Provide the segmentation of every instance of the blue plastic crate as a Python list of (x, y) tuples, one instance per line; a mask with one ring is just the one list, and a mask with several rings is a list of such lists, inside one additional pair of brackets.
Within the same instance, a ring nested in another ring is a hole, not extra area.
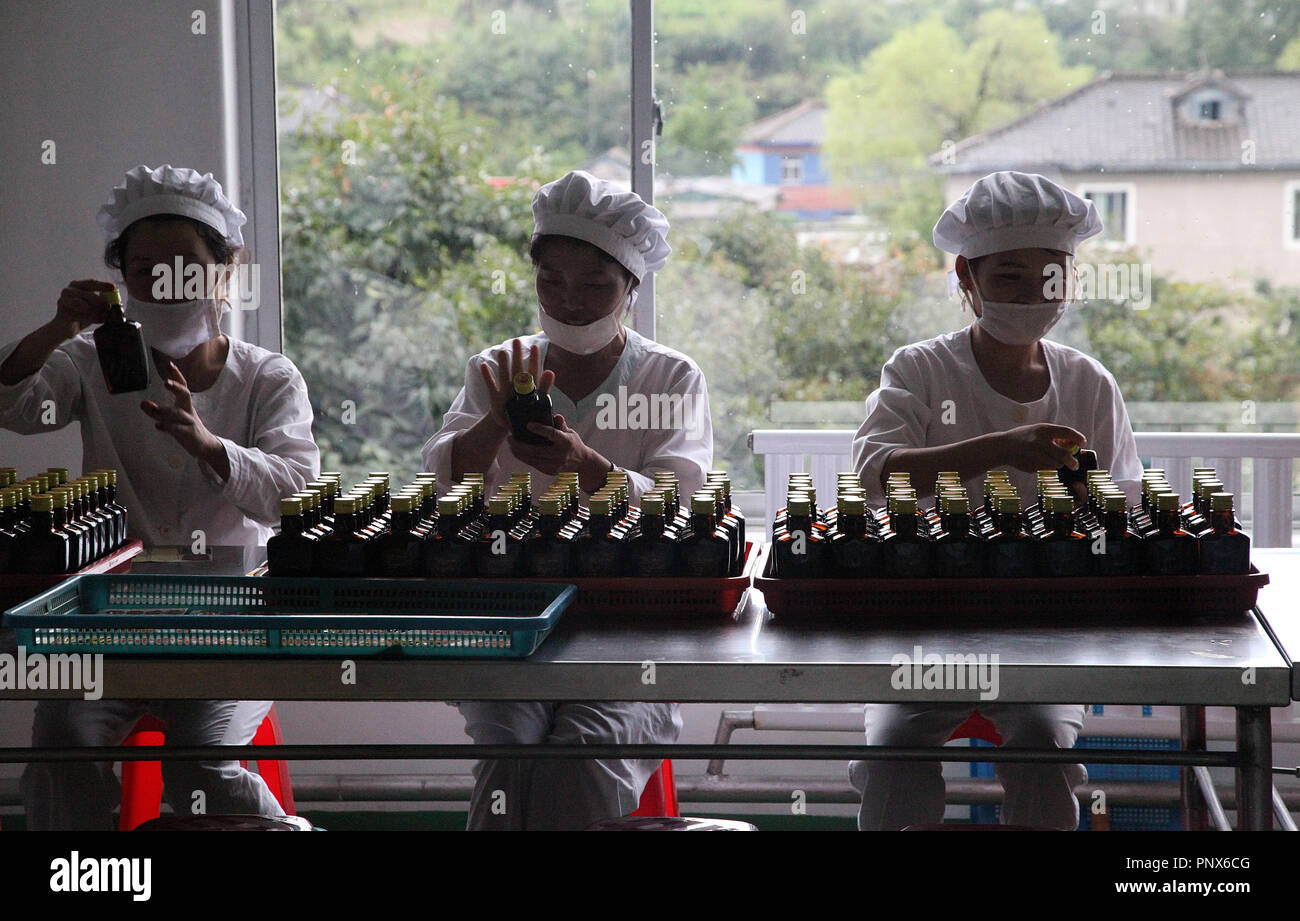
[[(1181, 810), (1173, 807), (1145, 807), (1117, 806), (1109, 809), (1111, 830), (1182, 830)], [(1161, 781), (1178, 780), (1180, 775), (1178, 766), (1154, 765), (1085, 764), (1090, 780), (1130, 780)], [(1157, 751), (1181, 749), (1178, 740), (1157, 738), (1079, 736), (1077, 747), (1112, 750), (1131, 749)], [(971, 807), (971, 822), (982, 824), (995, 824), (999, 821), (1000, 805), (979, 804)], [(994, 777), (993, 763), (979, 762), (971, 765), (971, 777)], [(1080, 815), (1080, 831), (1091, 828), (1091, 813), (1084, 807)], [(972, 746), (992, 747), (981, 740), (971, 740)]]
[(143, 575), (88, 575), (75, 577), (4, 613), (4, 625), (15, 629), (18, 643), (31, 649), (122, 654), (359, 656), (392, 653), (426, 657), (524, 657), (537, 650), (577, 591), (571, 585), (488, 580), (294, 579), (259, 577)]

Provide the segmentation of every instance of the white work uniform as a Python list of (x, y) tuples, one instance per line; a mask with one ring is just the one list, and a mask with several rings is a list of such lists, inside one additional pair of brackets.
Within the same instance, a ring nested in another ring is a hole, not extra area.
[[(627, 341), (618, 362), (604, 382), (576, 404), (553, 386), (550, 393), (553, 408), (588, 446), (627, 472), (633, 499), (652, 487), (652, 471), (673, 471), (677, 476), (682, 497), (700, 488), (712, 462), (712, 436), (705, 379), (697, 365), (686, 356), (627, 329)], [(633, 812), (648, 779), (661, 764), (656, 760), (582, 760), (574, 761), (480, 761), (475, 768), (476, 783), (469, 814), (469, 829), (582, 829), (599, 820)], [(478, 744), (525, 744), (673, 743), (680, 733), (681, 720), (677, 704), (634, 702), (548, 702), (466, 701), (459, 704), (469, 736)], [(440, 484), (451, 484), (452, 439), (490, 412), (490, 394), (478, 369), (495, 351), (489, 348), (468, 361), (465, 386), (445, 415), (442, 429), (424, 446), (424, 469), (437, 473)], [(634, 413), (624, 414), (622, 429), (609, 409), (621, 398), (619, 390), (633, 409), (632, 395), (690, 397), (679, 402), (690, 409), (679, 418), (648, 418), (644, 428)], [(484, 478), (488, 492), (518, 470), (531, 472), (533, 495), (541, 493), (554, 479), (524, 464), (504, 444)], [(524, 349), (538, 343), (544, 364), (548, 341), (543, 333), (524, 338)]]
[[(250, 551), (265, 543), (279, 517), (278, 499), (299, 490), (319, 472), (319, 453), (311, 434), (312, 413), (304, 380), (286, 357), (231, 337), (227, 362), (212, 387), (191, 395), (196, 414), (225, 447), (231, 473), (225, 481), (186, 451), (138, 406), (143, 399), (168, 407), (173, 401), (154, 366), (148, 390), (116, 395), (108, 393), (89, 330), (57, 348), (39, 371), (12, 386), (0, 385), (0, 426), (22, 433), (47, 432), (77, 420), (82, 425), (83, 469), (112, 468), (118, 471), (117, 500), (127, 508), (129, 536), (150, 545), (190, 545), (201, 530), (207, 546), (236, 545)], [(270, 707), (271, 701), (41, 701), (32, 734), (35, 747), (119, 745), (141, 714), (151, 711), (166, 723), (168, 745), (248, 744)], [(29, 764), (21, 783), (31, 829), (110, 829), (119, 788), (109, 763)], [(218, 763), (162, 761), (164, 783), (169, 802), (178, 814), (191, 814), (195, 791), (203, 790), (207, 813), (279, 814), (281, 810), (261, 778), (233, 761)], [(19, 346), (15, 341), (0, 349), (0, 365)]]
[[(853, 440), (853, 466), (862, 478), (870, 504), (884, 504), (881, 472), (890, 454), (899, 447), (939, 447), (1033, 423), (1052, 423), (1072, 427), (1086, 436), (1088, 448), (1097, 452), (1098, 463), (1133, 500), (1138, 494), (1142, 471), (1124, 402), (1114, 378), (1100, 363), (1078, 351), (1047, 340), (1041, 340), (1051, 381), (1042, 398), (1022, 404), (997, 393), (987, 382), (975, 361), (969, 327), (898, 349), (882, 369), (881, 386), (866, 400), (866, 419)], [(939, 746), (976, 710), (994, 723), (1007, 746), (1072, 748), (1082, 724), (1083, 706), (868, 704), (864, 713), (868, 745)], [(939, 763), (852, 762), (849, 775), (863, 795), (858, 825), (863, 831), (941, 822), (944, 809), (944, 787)], [(1083, 765), (998, 764), (996, 771), (1006, 791), (1001, 817), (1003, 823), (1073, 829), (1078, 824), (1078, 807), (1071, 790), (1087, 778)], [(1036, 495), (1036, 473), (1010, 469), (1011, 480), (1023, 496)], [(975, 500), (982, 494), (982, 475), (964, 483)]]

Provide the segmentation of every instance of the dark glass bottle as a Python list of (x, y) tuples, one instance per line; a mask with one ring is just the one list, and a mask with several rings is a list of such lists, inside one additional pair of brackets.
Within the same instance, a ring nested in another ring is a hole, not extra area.
[[(1093, 553), (1098, 574), (1104, 576), (1129, 576), (1141, 574), (1144, 568), (1144, 550), (1141, 536), (1129, 527), (1126, 497), (1112, 494), (1103, 498), (1104, 514), (1104, 540), (1099, 545), (1105, 551)], [(1095, 539), (1089, 551), (1095, 551), (1098, 545)]]
[(538, 423), (549, 426), (553, 424), (552, 406), (548, 395), (537, 390), (535, 381), (529, 372), (518, 372), (513, 379), (513, 393), (506, 402), (506, 411), (514, 437), (522, 443), (537, 445), (549, 443), (547, 439), (530, 431), (527, 427), (530, 423)]
[(298, 498), (287, 498), (280, 501), (281, 528), (279, 533), (269, 538), (267, 542), (267, 557), (268, 575), (278, 577), (310, 577), (316, 570), (315, 558), (316, 549), (320, 542), (317, 537), (306, 532), (302, 511), (302, 500)]
[(48, 574), (64, 574), (71, 571), (71, 539), (64, 529), (66, 521), (66, 497), (46, 493), (31, 497), (32, 516), (31, 533), (25, 538), (21, 570), (25, 572)]
[(96, 471), (106, 478), (106, 496), (107, 500), (106, 509), (113, 518), (113, 529), (115, 537), (113, 541), (114, 549), (125, 544), (128, 538), (128, 514), (126, 508), (117, 501), (117, 471), (110, 469)]
[(820, 532), (814, 527), (812, 503), (806, 495), (796, 494), (788, 499), (786, 509), (787, 514), (784, 528), (773, 543), (774, 565), (774, 575), (781, 578), (818, 578), (825, 574), (825, 552), (827, 548)]
[(99, 556), (109, 553), (113, 549), (112, 519), (105, 509), (105, 491), (102, 487), (97, 474), (85, 474), (77, 480), (85, 491), (86, 517), (91, 523), (95, 531)]
[(830, 541), (831, 574), (839, 578), (872, 578), (880, 576), (882, 568), (881, 545), (877, 537), (868, 531), (865, 500), (858, 496), (841, 497), (837, 503), (836, 530)]
[(593, 496), (589, 501), (589, 515), (586, 525), (586, 533), (575, 539), (572, 554), (574, 575), (584, 577), (603, 577), (623, 575), (625, 570), (624, 549), (623, 542), (613, 530), (611, 499), (607, 496)]
[(726, 577), (729, 572), (731, 545), (726, 535), (716, 527), (715, 502), (712, 492), (696, 492), (691, 499), (690, 533), (683, 538), (679, 546), (680, 573), (686, 577)]
[(149, 355), (140, 324), (125, 317), (119, 292), (114, 289), (103, 294), (109, 305), (108, 317), (92, 334), (107, 389), (110, 394), (119, 394), (147, 389), (149, 385)]
[(61, 507), (63, 511), (61, 528), (69, 538), (69, 572), (75, 572), (91, 562), (93, 549), (92, 536), (88, 527), (78, 519), (80, 513), (75, 490), (67, 487), (56, 487), (50, 490), (50, 494), (56, 497), (55, 503), (56, 511)]
[(1234, 522), (1233, 493), (1217, 492), (1210, 495), (1212, 530), (1198, 539), (1200, 573), (1218, 575), (1244, 575), (1250, 572), (1250, 538), (1236, 528)]
[(562, 515), (561, 500), (557, 497), (549, 497), (539, 500), (538, 508), (540, 515), (537, 528), (525, 542), (523, 549), (523, 570), (526, 575), (541, 578), (565, 577), (571, 570), (573, 541), (568, 535)]
[(368, 539), (358, 532), (356, 507), (360, 500), (353, 497), (338, 497), (335, 502), (335, 524), (330, 534), (320, 541), (316, 558), (318, 575), (341, 578), (367, 576), (372, 553)]
[(1067, 496), (1049, 496), (1045, 498), (1046, 510), (1052, 515), (1050, 529), (1037, 539), (1037, 562), (1039, 575), (1055, 577), (1077, 577), (1091, 574), (1092, 564), (1089, 537), (1075, 529), (1073, 500)]
[(0, 574), (17, 571), (20, 550), (18, 533), (13, 528), (13, 513), (16, 496), (10, 487), (0, 489)]
[(380, 539), (377, 552), (378, 568), (381, 575), (388, 577), (412, 577), (420, 574), (423, 564), (425, 537), (418, 527), (415, 515), (415, 499), (409, 495), (398, 495), (391, 498), (392, 516), (388, 532)]
[(665, 516), (665, 503), (662, 493), (651, 492), (642, 495), (638, 534), (629, 541), (627, 546), (628, 570), (630, 575), (641, 577), (670, 577), (678, 575), (677, 542), (675, 533), (668, 528)]
[(932, 550), (935, 576), (946, 578), (979, 578), (985, 575), (987, 563), (987, 550), (984, 540), (972, 531), (968, 499), (963, 497), (944, 499), (941, 508), (941, 530), (934, 540)]
[(886, 576), (896, 578), (924, 578), (930, 576), (932, 571), (932, 542), (920, 531), (916, 499), (910, 496), (893, 498), (890, 509), (890, 531), (884, 537), (882, 543), (882, 557)]
[(427, 544), (425, 551), (425, 573), (431, 577), (452, 578), (464, 578), (471, 575), (473, 543), (464, 535), (465, 516), (468, 506), (468, 499), (464, 496), (447, 495), (439, 499), (437, 532)]
[(1021, 501), (1019, 496), (1004, 496), (997, 498), (997, 531), (988, 540), (988, 572), (990, 576), (1002, 578), (1029, 577), (1035, 574), (1034, 544), (1023, 530), (1021, 519)]
[(507, 578), (517, 574), (522, 558), (522, 546), (514, 531), (514, 524), (511, 520), (512, 504), (508, 497), (497, 495), (488, 502), (488, 520), (474, 547), (474, 566), (476, 575), (487, 578)]
[(1196, 573), (1198, 544), (1196, 538), (1179, 526), (1179, 496), (1174, 493), (1161, 493), (1156, 496), (1157, 510), (1157, 532), (1145, 541), (1148, 571), (1155, 575), (1190, 575)]

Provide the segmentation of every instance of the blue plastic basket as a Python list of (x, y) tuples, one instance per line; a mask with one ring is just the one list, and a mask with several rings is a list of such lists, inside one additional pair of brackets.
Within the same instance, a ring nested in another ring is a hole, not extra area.
[(397, 653), (425, 657), (525, 657), (538, 648), (576, 593), (572, 585), (527, 582), (370, 579), (292, 579), (257, 577), (142, 575), (88, 575), (75, 577), (4, 613), (4, 624), (15, 629), (18, 643), (32, 649), (123, 654), (359, 656)]
[[(1111, 829), (1148, 831), (1165, 830), (1182, 830), (1182, 818), (1180, 809), (1173, 807), (1116, 806), (1109, 809)], [(1153, 765), (1085, 764), (1089, 780), (1130, 780), (1161, 781), (1178, 780), (1180, 775), (1178, 766)], [(1076, 743), (1078, 748), (1160, 750), (1180, 750), (1179, 740), (1161, 738), (1080, 736)], [(1000, 806), (996, 804), (980, 804), (971, 806), (971, 822), (983, 824), (997, 824), (1000, 816)], [(992, 763), (978, 762), (971, 765), (971, 777), (995, 777)], [(1090, 830), (1092, 814), (1085, 808), (1080, 811), (1080, 830)], [(990, 746), (981, 740), (971, 740), (972, 746)]]

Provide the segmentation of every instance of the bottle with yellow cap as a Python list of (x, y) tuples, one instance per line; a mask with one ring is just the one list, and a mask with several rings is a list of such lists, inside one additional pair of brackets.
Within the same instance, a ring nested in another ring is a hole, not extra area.
[(507, 578), (517, 575), (522, 561), (523, 547), (512, 520), (518, 501), (512, 490), (509, 494), (497, 494), (490, 499), (488, 507), (488, 520), (474, 547), (474, 567), (477, 575), (488, 578)]
[(1002, 495), (996, 500), (997, 522), (998, 530), (988, 540), (988, 572), (990, 576), (1002, 578), (1034, 576), (1036, 568), (1033, 542), (1023, 530), (1020, 497), (1015, 495)]
[(932, 543), (920, 528), (916, 496), (897, 494), (889, 500), (889, 530), (882, 538), (882, 559), (885, 576), (895, 578), (924, 578), (931, 575), (932, 559)]
[(1141, 536), (1128, 525), (1127, 498), (1123, 493), (1107, 493), (1102, 500), (1104, 518), (1102, 531), (1092, 538), (1090, 549), (1095, 561), (1097, 573), (1102, 576), (1131, 576), (1141, 574), (1144, 568), (1144, 550)]
[(537, 527), (523, 543), (523, 571), (525, 575), (542, 578), (561, 577), (569, 574), (571, 569), (573, 544), (572, 531), (566, 528), (563, 514), (567, 501), (567, 488), (563, 500), (558, 493), (542, 497), (538, 503), (539, 518)]
[(371, 569), (372, 545), (368, 538), (358, 531), (357, 507), (365, 499), (349, 496), (335, 499), (335, 522), (332, 531), (320, 541), (316, 554), (317, 574), (330, 577), (349, 578), (366, 576)]
[(307, 533), (304, 525), (302, 499), (295, 497), (280, 500), (281, 519), (280, 532), (267, 540), (267, 557), (268, 575), (276, 577), (304, 577), (312, 575), (315, 569), (315, 557), (318, 540), (314, 535)]
[(71, 542), (69, 535), (64, 531), (66, 511), (66, 494), (42, 493), (31, 498), (32, 518), (31, 522), (32, 530), (24, 542), (19, 571), (46, 574), (62, 574), (72, 571)]
[(88, 527), (79, 521), (76, 490), (68, 487), (56, 486), (48, 492), (56, 497), (56, 508), (62, 507), (63, 511), (61, 529), (69, 538), (69, 572), (74, 572), (90, 563), (93, 558), (93, 547)]
[(468, 491), (449, 493), (438, 500), (437, 531), (426, 545), (424, 553), (424, 567), (426, 575), (437, 578), (466, 578), (472, 575), (472, 559), (473, 543), (465, 526), (467, 522), (466, 517), (470, 501)]
[(1044, 498), (1045, 512), (1050, 513), (1049, 529), (1036, 539), (1036, 552), (1039, 575), (1055, 577), (1074, 577), (1090, 575), (1092, 571), (1092, 559), (1089, 537), (1075, 528), (1073, 499), (1066, 495), (1048, 495)]
[(935, 576), (945, 578), (978, 578), (985, 575), (987, 563), (987, 550), (984, 540), (973, 532), (968, 497), (962, 488), (959, 494), (947, 494), (940, 499), (940, 531), (934, 538), (932, 552)]
[(531, 423), (538, 423), (549, 426), (553, 425), (552, 405), (549, 396), (537, 389), (535, 380), (530, 373), (520, 371), (513, 376), (513, 392), (506, 402), (506, 413), (511, 425), (512, 434), (517, 440), (526, 444), (538, 445), (549, 443), (547, 439), (528, 430), (527, 426)]
[(1156, 533), (1146, 539), (1145, 543), (1148, 571), (1154, 575), (1191, 575), (1197, 571), (1197, 541), (1195, 537), (1181, 528), (1179, 520), (1180, 496), (1171, 491), (1155, 494), (1157, 515), (1156, 524)]
[(1235, 527), (1232, 493), (1220, 491), (1210, 494), (1210, 503), (1212, 530), (1198, 538), (1199, 571), (1204, 574), (1223, 575), (1244, 575), (1250, 572), (1250, 538)]
[(108, 304), (108, 314), (104, 322), (94, 331), (93, 336), (106, 387), (110, 395), (145, 390), (149, 385), (149, 354), (140, 324), (125, 317), (119, 292), (114, 288), (103, 295)]
[(574, 575), (582, 577), (601, 577), (620, 576), (625, 574), (625, 541), (622, 537), (623, 532), (613, 528), (612, 499), (608, 494), (602, 495), (601, 491), (591, 497), (588, 503), (589, 512), (585, 532), (575, 539), (572, 554)]
[(837, 510), (835, 518), (835, 532), (830, 539), (830, 575), (840, 578), (874, 578), (882, 575), (882, 552), (879, 539), (868, 529), (865, 499), (859, 495), (841, 495), (837, 502)]
[(376, 559), (379, 574), (386, 577), (413, 577), (422, 573), (427, 533), (420, 528), (416, 519), (417, 511), (417, 498), (409, 493), (392, 496), (390, 500), (391, 517), (388, 531), (379, 540), (376, 552)]
[(690, 533), (680, 542), (678, 555), (680, 571), (683, 577), (724, 577), (728, 575), (732, 557), (731, 543), (727, 535), (717, 529), (715, 495), (710, 491), (701, 491), (692, 495), (690, 505), (691, 510)]
[(0, 488), (0, 573), (15, 572), (19, 551), (19, 536), (13, 527), (13, 515), (16, 498), (12, 487)]
[(638, 532), (627, 543), (628, 575), (643, 577), (672, 577), (678, 574), (677, 545), (676, 532), (669, 526), (665, 513), (665, 501), (663, 493), (656, 489), (642, 495)]

